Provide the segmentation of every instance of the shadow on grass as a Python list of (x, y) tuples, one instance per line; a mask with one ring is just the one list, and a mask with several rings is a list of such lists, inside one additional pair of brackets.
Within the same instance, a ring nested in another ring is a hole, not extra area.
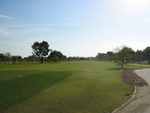
[(59, 71), (51, 71), (53, 72), (49, 72), (37, 73), (31, 76), (22, 77), (18, 77), (18, 79), (13, 80), (0, 83), (0, 111), (1, 111), (8, 108), (18, 104), (35, 95), (45, 89), (63, 80), (72, 74), (71, 72)]
[(124, 68), (120, 67), (116, 67), (118, 68), (108, 68), (108, 70), (112, 70), (117, 71), (124, 70)]
[(117, 71), (122, 71), (130, 69), (125, 67), (124, 68), (120, 67), (119, 67), (115, 67), (117, 68), (108, 68), (108, 70)]

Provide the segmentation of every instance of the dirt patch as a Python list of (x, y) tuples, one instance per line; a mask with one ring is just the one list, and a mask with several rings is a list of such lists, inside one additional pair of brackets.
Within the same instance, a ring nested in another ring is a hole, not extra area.
[(124, 70), (122, 73), (122, 77), (124, 82), (129, 85), (136, 85), (141, 87), (146, 86), (148, 86), (147, 82), (140, 77), (138, 76), (134, 73), (133, 74), (133, 70)]

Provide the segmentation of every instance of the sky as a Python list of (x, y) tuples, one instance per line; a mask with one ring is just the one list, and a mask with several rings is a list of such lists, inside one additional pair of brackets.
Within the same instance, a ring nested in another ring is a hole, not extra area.
[(60, 51), (67, 56), (77, 56), (88, 57), (95, 56), (99, 53), (107, 53), (108, 51), (112, 51), (117, 47), (124, 45), (130, 47), (136, 51), (137, 49), (142, 50), (149, 46), (150, 46), (150, 0), (0, 0), (0, 53), (4, 53), (9, 52), (13, 55), (19, 55), (23, 57), (26, 57), (32, 54), (33, 51), (31, 47), (35, 41), (39, 42), (46, 41), (49, 43), (50, 49)]

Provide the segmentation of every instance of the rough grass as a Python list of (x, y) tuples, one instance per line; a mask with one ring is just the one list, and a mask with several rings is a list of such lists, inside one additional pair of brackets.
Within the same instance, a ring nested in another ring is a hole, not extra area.
[[(106, 113), (110, 112), (119, 106), (126, 101), (132, 97), (127, 96), (125, 95), (133, 92), (133, 86), (129, 86), (123, 83), (121, 76), (122, 68), (115, 64), (107, 62), (62, 62), (64, 63), (44, 64), (22, 64), (10, 65), (0, 64), (0, 103), (2, 113), (62, 113)], [(22, 77), (18, 77), (19, 74)]]

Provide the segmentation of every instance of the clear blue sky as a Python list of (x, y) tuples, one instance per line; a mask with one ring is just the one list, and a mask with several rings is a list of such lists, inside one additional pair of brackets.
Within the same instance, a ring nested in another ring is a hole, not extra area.
[(31, 45), (36, 41), (47, 41), (49, 44), (51, 49), (60, 51), (64, 54), (68, 56), (85, 56), (83, 57), (91, 56), (95, 56), (98, 52), (105, 53), (108, 51), (111, 51), (118, 46), (125, 45), (134, 49), (135, 50), (139, 49), (142, 50), (149, 46), (150, 46), (150, 0), (0, 0), (0, 53), (9, 52), (13, 55), (20, 55), (24, 57), (31, 55), (32, 50)]

